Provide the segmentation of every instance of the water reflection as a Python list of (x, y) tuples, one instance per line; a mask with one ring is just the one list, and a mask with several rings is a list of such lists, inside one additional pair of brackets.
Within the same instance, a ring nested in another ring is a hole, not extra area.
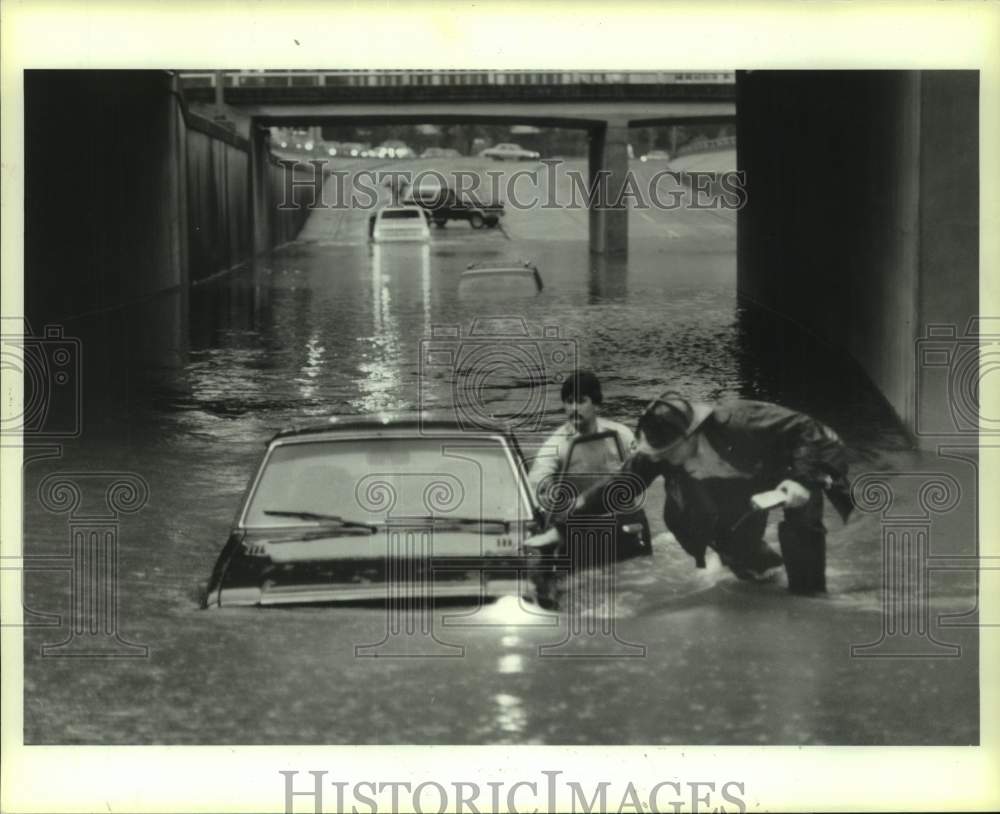
[[(300, 369), (300, 376), (296, 379), (301, 397), (308, 403), (312, 402), (317, 392), (317, 381), (323, 371), (326, 350), (318, 334), (315, 330), (306, 345), (307, 359)], [(314, 412), (321, 413), (325, 411), (321, 409), (311, 408)]]
[[(403, 368), (411, 357), (421, 337), (430, 333), (432, 315), (430, 246), (423, 244), (403, 244), (388, 246), (374, 244), (371, 251), (370, 274), (371, 282), (370, 301), (372, 316), (372, 336), (358, 339), (364, 347), (358, 369), (361, 375), (357, 379), (359, 394), (350, 404), (359, 412), (384, 412), (413, 410), (413, 401), (403, 396), (404, 382)], [(414, 298), (414, 281), (418, 281), (421, 322), (416, 337), (411, 326), (409, 336), (404, 340), (399, 316), (407, 317), (411, 311), (411, 302)]]
[(400, 383), (399, 363), (400, 349), (398, 324), (392, 310), (392, 293), (389, 286), (390, 278), (383, 273), (380, 247), (376, 246), (371, 271), (371, 305), (373, 320), (373, 335), (359, 340), (366, 347), (362, 352), (362, 361), (357, 365), (361, 375), (357, 379), (359, 396), (350, 402), (358, 412), (367, 413), (387, 412), (400, 403), (398, 395)]
[(605, 301), (621, 301), (625, 299), (628, 293), (628, 261), (620, 257), (599, 256), (594, 256), (588, 279), (588, 291), (590, 304), (598, 304)]
[(525, 732), (527, 724), (527, 714), (522, 701), (518, 696), (505, 693), (499, 693), (494, 696), (493, 700), (495, 705), (496, 725), (501, 732), (508, 735), (517, 735)]
[(503, 655), (499, 658), (497, 666), (497, 672), (501, 674), (517, 674), (523, 672), (524, 668), (524, 659), (521, 654), (513, 653)]

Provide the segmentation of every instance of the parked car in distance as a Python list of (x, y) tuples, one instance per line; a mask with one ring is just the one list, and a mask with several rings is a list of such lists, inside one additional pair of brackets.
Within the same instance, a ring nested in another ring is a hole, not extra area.
[(669, 151), (661, 150), (653, 150), (648, 153), (640, 157), (640, 161), (644, 162), (651, 161), (669, 161), (670, 157)]
[(449, 220), (463, 220), (468, 222), (473, 229), (490, 228), (496, 227), (505, 213), (503, 201), (486, 201), (470, 196), (458, 197), (453, 189), (432, 183), (426, 183), (417, 188), (410, 187), (403, 199), (404, 204), (422, 207), (427, 211), (432, 222), (439, 228), (444, 228)]
[(388, 140), (377, 146), (374, 151), (375, 157), (382, 158), (395, 158), (397, 159), (413, 157), (413, 152), (404, 142), (397, 140)]
[(480, 157), (490, 158), (496, 160), (536, 160), (540, 158), (540, 154), (535, 151), (527, 150), (514, 143), (500, 143), (479, 152)]
[(428, 220), (423, 209), (419, 206), (409, 205), (401, 206), (387, 206), (377, 212), (369, 223), (370, 238), (377, 243), (400, 242), (426, 242), (429, 238)]
[(543, 518), (527, 486), (524, 462), (513, 434), (499, 426), (463, 427), (455, 418), (424, 416), (349, 418), (280, 432), (270, 440), (209, 579), (203, 606), (214, 607), (367, 601), (399, 597), (468, 598), (471, 602), (511, 595), (530, 595), (531, 584), (523, 575), (542, 566), (527, 543), (539, 532)]
[(362, 157), (364, 152), (368, 149), (368, 145), (356, 142), (343, 142), (337, 146), (337, 155), (344, 157)]
[(461, 157), (461, 153), (456, 149), (452, 148), (428, 147), (420, 155), (421, 158), (452, 158)]

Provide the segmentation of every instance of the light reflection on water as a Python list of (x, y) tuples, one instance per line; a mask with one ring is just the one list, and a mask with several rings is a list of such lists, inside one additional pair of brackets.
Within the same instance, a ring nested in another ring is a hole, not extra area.
[(524, 668), (524, 660), (522, 655), (518, 654), (505, 654), (499, 658), (497, 666), (498, 673), (505, 674), (515, 674), (523, 672)]
[(527, 723), (527, 715), (520, 697), (502, 692), (493, 697), (496, 709), (496, 726), (501, 732), (511, 735), (518, 735), (525, 732)]

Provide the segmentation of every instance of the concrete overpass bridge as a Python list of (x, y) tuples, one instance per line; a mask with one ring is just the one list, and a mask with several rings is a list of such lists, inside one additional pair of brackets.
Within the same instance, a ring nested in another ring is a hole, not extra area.
[[(182, 78), (190, 101), (234, 108), (250, 118), (258, 150), (266, 149), (260, 129), (275, 126), (372, 125), (398, 123), (466, 123), (521, 124), (586, 130), (589, 138), (588, 175), (591, 180), (606, 176), (610, 201), (616, 200), (627, 179), (629, 128), (677, 124), (734, 122), (736, 114), (734, 74), (726, 73), (645, 72), (641, 73), (453, 71), (307, 71), (184, 74)], [(593, 207), (590, 212), (590, 243), (593, 253), (624, 256), (628, 249), (628, 210), (623, 207)]]

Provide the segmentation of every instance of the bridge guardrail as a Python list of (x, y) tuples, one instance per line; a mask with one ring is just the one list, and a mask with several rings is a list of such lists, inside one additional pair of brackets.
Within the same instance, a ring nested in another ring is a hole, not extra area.
[(707, 85), (734, 85), (736, 73), (729, 71), (703, 72), (658, 71), (605, 72), (557, 71), (500, 71), (478, 70), (457, 70), (417, 70), (265, 71), (199, 71), (178, 73), (184, 88), (215, 88), (220, 76), (227, 88), (271, 87), (366, 87), (454, 87), (490, 85), (501, 86), (632, 85), (690, 84)]

